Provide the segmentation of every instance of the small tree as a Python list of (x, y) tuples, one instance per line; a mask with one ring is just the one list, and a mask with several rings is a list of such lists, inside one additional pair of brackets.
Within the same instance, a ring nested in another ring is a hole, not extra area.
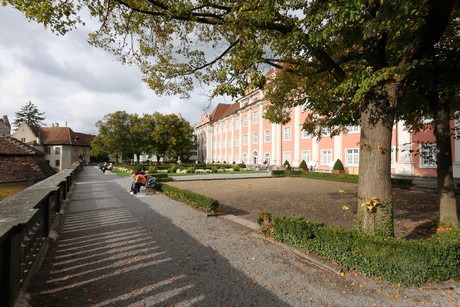
[(44, 114), (44, 112), (39, 112), (38, 108), (30, 101), (29, 102), (22, 106), (20, 110), (14, 114), (16, 117), (13, 123), (13, 126), (17, 128), (22, 122), (26, 122), (28, 125), (33, 126), (44, 126), (43, 120), (45, 119)]
[(305, 161), (306, 160), (302, 160), (300, 164), (299, 165), (299, 169), (303, 169), (305, 170), (307, 169), (307, 165)]
[(340, 159), (337, 159), (333, 167), (333, 170), (344, 170), (344, 168), (343, 164)]
[(284, 165), (286, 170), (290, 170), (291, 168), (290, 164), (286, 159), (285, 162), (282, 164)]

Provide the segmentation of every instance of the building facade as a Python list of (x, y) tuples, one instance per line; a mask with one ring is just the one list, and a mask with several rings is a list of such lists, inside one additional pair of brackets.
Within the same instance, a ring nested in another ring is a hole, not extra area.
[[(291, 121), (285, 125), (272, 123), (262, 117), (269, 102), (264, 97), (263, 91), (257, 89), (238, 99), (235, 103), (227, 104), (222, 103), (218, 104), (211, 114), (202, 114), (195, 130), (198, 144), (197, 161), (207, 163), (244, 163), (248, 165), (255, 165), (268, 164), (272, 166), (280, 166), (287, 160), (291, 166), (296, 167), (304, 160), (309, 166), (318, 170), (329, 171), (337, 159), (342, 160), (347, 173), (359, 174), (359, 154), (360, 126), (349, 126), (346, 133), (331, 137), (328, 129), (324, 130), (321, 138), (313, 137), (302, 129), (302, 125), (310, 111), (304, 109), (300, 106), (291, 109)], [(413, 176), (436, 176), (435, 139), (432, 131), (426, 131), (418, 133), (412, 133), (406, 130), (402, 122), (398, 122), (394, 125), (391, 152), (391, 170), (393, 174)], [(454, 173), (454, 177), (460, 177), (460, 141), (452, 138)]]
[(3, 118), (0, 118), (0, 136), (3, 135), (10, 135), (11, 131), (11, 126), (9, 122), (8, 116), (6, 115), (4, 115)]
[(46, 159), (50, 166), (60, 171), (71, 166), (79, 161), (80, 158), (90, 163), (90, 150), (91, 142), (94, 136), (86, 134), (75, 132), (69, 127), (59, 127), (59, 124), (55, 124), (51, 127), (36, 127), (30, 126), (26, 123), (22, 123), (12, 136), (17, 139), (32, 146), (37, 149), (43, 151), (46, 155)]

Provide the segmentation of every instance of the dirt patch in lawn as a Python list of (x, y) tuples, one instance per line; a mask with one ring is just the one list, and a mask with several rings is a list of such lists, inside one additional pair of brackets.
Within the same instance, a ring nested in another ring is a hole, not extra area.
[[(219, 201), (219, 212), (236, 215), (242, 218), (255, 221), (261, 212), (270, 212), (273, 216), (302, 217), (311, 221), (319, 221), (331, 225), (341, 226), (348, 229), (356, 226), (356, 218), (357, 184), (298, 178), (277, 178), (195, 181), (171, 182), (167, 184), (214, 198)], [(401, 189), (394, 189), (394, 199), (395, 233), (397, 237), (416, 238), (431, 236), (434, 232), (434, 226), (437, 220), (439, 208), (438, 197), (434, 190), (413, 188), (409, 190)]]

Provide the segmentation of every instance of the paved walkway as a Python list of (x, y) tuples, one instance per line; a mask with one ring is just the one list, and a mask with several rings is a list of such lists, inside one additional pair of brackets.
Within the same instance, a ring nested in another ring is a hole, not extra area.
[(210, 217), (184, 204), (171, 200), (160, 194), (132, 196), (127, 192), (131, 179), (108, 173), (103, 174), (95, 167), (86, 167), (77, 183), (65, 211), (65, 221), (59, 230), (56, 242), (52, 244), (41, 268), (29, 290), (31, 306), (266, 306), (364, 306), (368, 305), (387, 306), (405, 306), (425, 303), (446, 306), (458, 306), (460, 297), (455, 289), (432, 289), (402, 288), (351, 274), (343, 276), (317, 267), (281, 245), (272, 243), (256, 235), (251, 227), (239, 223), (237, 218)]

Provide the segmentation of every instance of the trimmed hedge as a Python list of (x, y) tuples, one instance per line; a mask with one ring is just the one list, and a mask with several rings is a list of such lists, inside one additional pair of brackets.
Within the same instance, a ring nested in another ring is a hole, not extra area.
[[(277, 177), (301, 177), (305, 178), (314, 179), (334, 181), (354, 183), (358, 183), (358, 175), (348, 174), (337, 174), (322, 172), (297, 171), (296, 171), (274, 170), (272, 172), (272, 176)], [(412, 179), (398, 178), (392, 178), (392, 186), (400, 188), (408, 188), (412, 186)]]
[(271, 225), (261, 227), (267, 235), (272, 236), (278, 241), (286, 243), (315, 252), (326, 258), (333, 260), (340, 264), (344, 269), (357, 271), (368, 276), (380, 277), (387, 281), (407, 286), (412, 285), (420, 285), (427, 282), (441, 282), (451, 279), (460, 280), (460, 229), (455, 229), (437, 234), (431, 238), (420, 240), (410, 240), (397, 238), (372, 236), (355, 230), (345, 230), (339, 227), (329, 227), (322, 223), (315, 223), (306, 221), (302, 218), (283, 218), (275, 217)]
[(158, 186), (159, 190), (168, 197), (172, 199), (186, 203), (194, 206), (194, 207), (202, 209), (208, 212), (215, 212), (219, 204), (218, 201), (212, 198), (208, 197), (186, 190), (184, 190), (174, 187), (168, 185), (161, 182)]

